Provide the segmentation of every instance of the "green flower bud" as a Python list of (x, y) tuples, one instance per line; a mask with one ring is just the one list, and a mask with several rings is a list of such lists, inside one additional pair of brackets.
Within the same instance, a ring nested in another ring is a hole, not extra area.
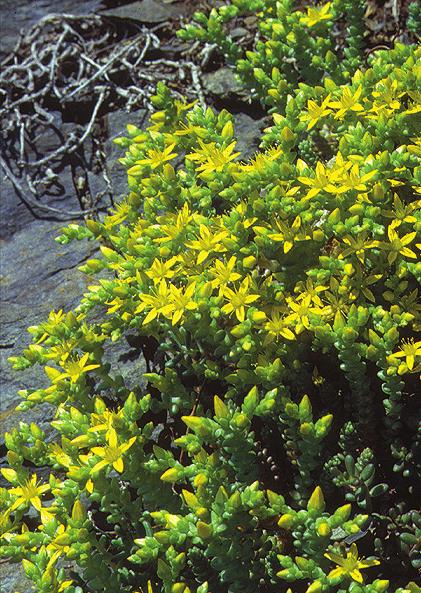
[(200, 520), (197, 524), (197, 532), (199, 536), (203, 539), (207, 539), (212, 536), (213, 532), (213, 530), (212, 526), (208, 524), (201, 521)]
[(321, 581), (317, 580), (316, 580), (307, 588), (305, 593), (321, 593), (323, 589), (323, 587)]
[(384, 580), (386, 579), (380, 580), (381, 579), (374, 581), (371, 586), (376, 592), (377, 593), (382, 593), (388, 589), (389, 585), (389, 580)]
[(317, 533), (322, 537), (329, 537), (331, 534), (331, 529), (328, 523), (326, 522), (321, 522), (316, 529)]
[(336, 518), (337, 517), (342, 521), (340, 522), (344, 522), (348, 520), (350, 516), (352, 508), (351, 504), (345, 504), (337, 509), (334, 514)]
[(307, 507), (307, 511), (313, 511), (318, 514), (320, 514), (324, 511), (325, 507), (325, 502), (322, 490), (318, 485), (313, 492), (308, 502)]
[(225, 403), (216, 395), (214, 397), (214, 403), (215, 415), (218, 419), (223, 418), (227, 418), (229, 415), (229, 410)]
[(257, 262), (257, 258), (251, 255), (243, 259), (243, 266), (247, 269), (253, 269), (255, 266)]
[(291, 514), (287, 513), (282, 515), (278, 521), (278, 526), (282, 528), (282, 529), (289, 530), (293, 525), (295, 521), (295, 516)]

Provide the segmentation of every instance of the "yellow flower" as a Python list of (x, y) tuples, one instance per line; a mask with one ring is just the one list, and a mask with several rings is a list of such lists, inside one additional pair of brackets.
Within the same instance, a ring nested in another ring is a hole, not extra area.
[(421, 341), (414, 342), (414, 338), (407, 340), (402, 340), (401, 346), (401, 350), (398, 351), (392, 354), (388, 357), (388, 362), (393, 362), (393, 359), (398, 358), (405, 358), (405, 363), (409, 370), (413, 370), (415, 362), (415, 358), (421, 356)]
[(264, 173), (269, 163), (277, 160), (283, 153), (281, 147), (277, 146), (278, 147), (272, 147), (267, 150), (263, 152), (256, 153), (248, 163), (242, 163), (240, 170), (238, 173), (238, 177), (240, 177), (243, 171), (244, 172)]
[(35, 473), (29, 478), (27, 479), (23, 485), (9, 489), (9, 493), (18, 496), (9, 511), (13, 511), (23, 504), (26, 506), (32, 505), (36, 510), (41, 511), (41, 495), (50, 489), (50, 485), (46, 484), (39, 485), (37, 482), (37, 477)]
[[(351, 300), (356, 300), (361, 291), (367, 299), (372, 302), (375, 302), (375, 297), (372, 291), (369, 287), (377, 282), (382, 278), (383, 274), (371, 274), (367, 275), (366, 271), (360, 265), (355, 268), (348, 263), (345, 267), (346, 272), (345, 283), (349, 284), (349, 296)], [(350, 282), (346, 282), (347, 279), (351, 277), (355, 272), (355, 277)]]
[(235, 266), (237, 259), (235, 256), (232, 256), (228, 262), (224, 262), (217, 259), (215, 260), (214, 265), (209, 271), (214, 278), (211, 282), (213, 288), (219, 287), (223, 287), (230, 283), (235, 281), (241, 278), (240, 274), (234, 271)]
[(381, 115), (387, 116), (393, 113), (393, 111), (400, 109), (401, 105), (400, 98), (406, 93), (403, 91), (398, 91), (398, 81), (388, 77), (378, 82), (376, 86), (376, 90), (371, 93), (374, 99), (372, 108), (366, 113), (366, 117), (373, 119), (377, 119)]
[(66, 553), (70, 548), (69, 544), (71, 540), (69, 535), (66, 531), (65, 525), (61, 524), (57, 529), (54, 537), (46, 547), (46, 551), (56, 552), (57, 550), (60, 552)]
[(361, 558), (358, 558), (358, 550), (356, 544), (353, 543), (348, 552), (347, 550), (345, 557), (334, 552), (329, 552), (323, 555), (336, 564), (338, 566), (328, 574), (328, 579), (333, 579), (345, 576), (350, 577), (355, 581), (359, 583), (363, 583), (363, 576), (359, 570), (378, 565), (381, 563), (377, 560), (365, 560)]
[(389, 242), (380, 242), (379, 245), (383, 250), (389, 251), (388, 258), (388, 263), (391, 264), (396, 260), (398, 254), (411, 258), (417, 258), (416, 254), (411, 249), (407, 247), (415, 238), (417, 234), (416, 232), (409, 233), (401, 237), (400, 238), (395, 229), (400, 223), (392, 222), (388, 227), (388, 234)]
[(154, 261), (150, 269), (146, 273), (147, 276), (153, 280), (154, 284), (158, 284), (162, 280), (167, 278), (169, 279), (173, 278), (176, 272), (171, 269), (179, 259), (177, 255), (164, 262), (158, 259), (154, 259)]
[(367, 240), (368, 234), (367, 232), (362, 232), (356, 238), (350, 235), (346, 235), (343, 239), (343, 242), (349, 246), (343, 249), (341, 253), (342, 257), (346, 257), (349, 255), (354, 254), (363, 265), (365, 262), (365, 250), (374, 248), (379, 246), (379, 241), (373, 240)]
[(308, 294), (311, 298), (311, 302), (320, 307), (324, 306), (318, 294), (325, 291), (329, 288), (327, 286), (319, 285), (314, 285), (314, 284), (311, 278), (308, 278), (305, 284), (301, 281), (295, 286), (294, 291), (296, 293), (301, 291), (301, 293), (297, 295), (297, 300), (303, 300)]
[(188, 112), (193, 107), (197, 104), (198, 100), (191, 101), (193, 102), (188, 103), (183, 99), (176, 99), (174, 102), (174, 107), (175, 105), (177, 115), (179, 118), (184, 116), (185, 112)]
[[(53, 311), (50, 312), (47, 321), (39, 326), (39, 328), (44, 330), (45, 334), (44, 332), (35, 344), (39, 344), (45, 340), (53, 331), (64, 319), (65, 315), (61, 308), (57, 313)], [(29, 328), (29, 330), (32, 333), (32, 328)], [(36, 327), (33, 329), (37, 329)]]
[(307, 105), (307, 112), (300, 116), (300, 121), (308, 122), (307, 129), (308, 130), (312, 129), (318, 122), (322, 118), (333, 112), (328, 108), (331, 97), (329, 93), (319, 106), (314, 100), (308, 100)]
[(268, 335), (264, 342), (266, 346), (266, 344), (280, 337), (282, 337), (288, 340), (294, 340), (295, 336), (291, 329), (287, 325), (285, 318), (281, 318), (279, 311), (274, 311), (269, 320), (265, 325), (264, 328), (268, 333)]
[(334, 316), (334, 326), (335, 328), (338, 324), (342, 326), (345, 320), (345, 315), (348, 311), (349, 307), (349, 301), (354, 298), (352, 294), (346, 291), (344, 293), (340, 290), (340, 286), (338, 281), (335, 277), (331, 277), (330, 282), (330, 290), (326, 291), (325, 298), (329, 303), (327, 306), (322, 309), (321, 313), (327, 317)]
[(69, 455), (62, 449), (58, 443), (52, 443), (49, 445), (50, 457), (53, 463), (57, 463), (67, 468), (69, 468), (73, 465), (73, 461)]
[(362, 192), (367, 191), (367, 187), (364, 183), (369, 180), (377, 174), (377, 170), (373, 170), (361, 176), (360, 177), (359, 167), (356, 162), (349, 171), (344, 171), (336, 188), (336, 193), (344, 193), (350, 190), (356, 190)]
[(259, 299), (261, 295), (253, 294), (249, 294), (250, 282), (250, 278), (247, 276), (242, 282), (238, 290), (232, 290), (227, 287), (223, 288), (223, 296), (229, 301), (222, 308), (222, 312), (229, 314), (234, 312), (239, 322), (245, 321), (245, 307)]
[(227, 231), (222, 231), (214, 235), (204, 224), (201, 224), (199, 230), (201, 235), (196, 239), (187, 243), (186, 246), (199, 251), (196, 264), (201, 264), (208, 256), (212, 252), (225, 252), (226, 248), (220, 242), (229, 235)]
[(233, 153), (236, 141), (233, 142), (226, 147), (225, 148), (217, 147), (215, 142), (213, 142), (206, 144), (200, 140), (199, 141), (200, 150), (196, 152), (188, 154), (186, 158), (200, 164), (200, 166), (196, 167), (196, 170), (203, 173), (221, 172), (227, 164), (233, 160), (240, 154), (239, 152)]
[(362, 87), (361, 84), (353, 94), (351, 90), (348, 86), (342, 87), (343, 88), (341, 96), (339, 97), (337, 101), (333, 101), (329, 103), (329, 107), (337, 110), (334, 116), (336, 120), (337, 119), (343, 119), (347, 111), (351, 111), (356, 112), (365, 110), (364, 108), (358, 101), (361, 95), (362, 91)]
[(197, 309), (198, 305), (192, 298), (194, 294), (196, 286), (195, 281), (187, 287), (185, 291), (172, 285), (170, 287), (170, 297), (173, 308), (171, 312), (171, 316), (172, 326), (178, 323), (186, 310), (189, 311)]
[(205, 137), (207, 134), (207, 130), (200, 126), (188, 123), (180, 122), (180, 128), (175, 133), (176, 136), (183, 136), (187, 135), (189, 136), (194, 134), (201, 138)]
[(394, 209), (389, 211), (383, 211), (382, 214), (387, 217), (394, 219), (395, 223), (395, 229), (401, 222), (410, 222), (408, 223), (416, 222), (416, 218), (412, 215), (412, 211), (420, 207), (421, 207), (421, 200), (416, 200), (408, 204), (404, 204), (398, 195), (394, 193)]
[(106, 304), (108, 305), (107, 314), (111, 314), (113, 313), (122, 307), (125, 302), (122, 298), (118, 297), (116, 297), (110, 301), (107, 301)]
[(304, 199), (308, 200), (317, 195), (323, 190), (332, 193), (336, 193), (336, 187), (332, 184), (332, 180), (336, 180), (337, 174), (325, 168), (321, 161), (316, 164), (315, 176), (313, 177), (299, 176), (298, 179), (301, 183), (310, 187), (311, 188)]
[(102, 458), (101, 461), (97, 462), (91, 470), (91, 474), (96, 472), (109, 465), (111, 465), (117, 472), (122, 473), (124, 468), (123, 455), (134, 443), (136, 441), (136, 437), (132, 437), (126, 443), (119, 445), (115, 429), (111, 428), (107, 434), (107, 445), (103, 447), (92, 447), (92, 453)]
[(53, 380), (53, 384), (64, 379), (70, 378), (71, 383), (76, 383), (83, 374), (100, 366), (99, 364), (86, 364), (89, 357), (89, 353), (85, 353), (80, 359), (72, 359), (68, 361), (61, 361), (60, 364), (63, 368), (65, 372), (57, 374)]
[(129, 214), (131, 209), (130, 205), (126, 200), (122, 200), (119, 204), (115, 206), (112, 211), (114, 213), (109, 215), (104, 219), (104, 228), (108, 230), (112, 230), (116, 226), (122, 223), (126, 219)]
[(310, 329), (310, 325), (309, 316), (310, 313), (321, 313), (320, 309), (316, 307), (311, 307), (311, 302), (312, 298), (311, 295), (307, 295), (300, 300), (297, 296), (297, 302), (295, 302), (291, 299), (287, 299), (289, 308), (294, 312), (290, 314), (284, 319), (287, 324), (293, 321), (298, 322), (295, 328), (296, 334), (301, 333), (305, 329)]
[(150, 294), (140, 294), (139, 297), (142, 302), (136, 309), (135, 313), (141, 312), (147, 308), (150, 310), (143, 321), (143, 325), (145, 325), (153, 320), (161, 314), (167, 316), (173, 311), (174, 306), (170, 301), (170, 290), (165, 280), (161, 280), (157, 289)]
[[(117, 412), (111, 411), (107, 409), (100, 414), (94, 413), (91, 414), (91, 422), (92, 426), (88, 430), (88, 432), (101, 432), (105, 431), (107, 436), (112, 429), (116, 426), (118, 422), (123, 416), (123, 411), (122, 409)], [(75, 439), (71, 442), (74, 443)]]
[(58, 343), (51, 347), (49, 351), (46, 355), (48, 359), (50, 359), (63, 362), (66, 361), (77, 344), (77, 340), (73, 339), (72, 340), (68, 340), (62, 341)]
[(309, 27), (312, 27), (322, 21), (331, 19), (333, 17), (333, 13), (329, 12), (332, 4), (333, 3), (329, 2), (324, 5), (317, 7), (307, 7), (307, 16), (302, 15), (299, 22)]
[(193, 215), (190, 211), (187, 203), (185, 203), (178, 214), (169, 214), (158, 218), (159, 230), (164, 233), (163, 237), (154, 238), (154, 242), (161, 243), (178, 239), (186, 231), (188, 223), (193, 219)]
[(285, 223), (281, 221), (274, 221), (278, 229), (278, 232), (269, 234), (268, 237), (276, 241), (283, 242), (283, 250), (284, 254), (288, 253), (292, 248), (295, 242), (311, 239), (310, 237), (301, 226), (301, 220), (300, 216), (297, 216), (290, 227)]
[(166, 162), (176, 157), (177, 153), (172, 152), (175, 146), (174, 142), (162, 150), (154, 149), (149, 149), (147, 152), (147, 157), (143, 159), (137, 161), (135, 166), (128, 170), (128, 174), (132, 174), (140, 171), (141, 169), (136, 168), (136, 165), (149, 165), (153, 169), (158, 168)]

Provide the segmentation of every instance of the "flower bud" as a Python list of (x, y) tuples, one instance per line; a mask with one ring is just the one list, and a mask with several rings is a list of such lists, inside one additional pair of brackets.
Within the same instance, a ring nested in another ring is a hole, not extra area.
[(313, 511), (320, 514), (324, 511), (325, 507), (325, 502), (322, 490), (318, 485), (313, 492), (308, 502), (307, 507), (307, 511)]
[(287, 513), (282, 515), (278, 521), (278, 526), (282, 528), (282, 529), (289, 530), (293, 525), (295, 521), (295, 519), (294, 515)]

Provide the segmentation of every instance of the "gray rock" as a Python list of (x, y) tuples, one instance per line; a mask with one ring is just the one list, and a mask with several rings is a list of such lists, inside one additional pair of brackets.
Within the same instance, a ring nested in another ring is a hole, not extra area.
[(241, 157), (243, 160), (252, 157), (258, 149), (261, 138), (261, 132), (264, 127), (267, 126), (267, 122), (266, 118), (258, 119), (256, 120), (244, 113), (239, 113), (234, 115), (234, 124), (235, 134), (238, 139), (236, 150), (241, 151)]
[(231, 37), (234, 39), (239, 39), (247, 35), (248, 34), (248, 30), (243, 27), (237, 27), (231, 31)]
[(205, 90), (209, 93), (223, 99), (226, 99), (233, 95), (239, 94), (243, 88), (240, 82), (236, 79), (234, 71), (230, 68), (224, 67), (212, 72), (203, 74), (202, 78)]
[(2, 245), (2, 264), (0, 284), (0, 324), (2, 328), (2, 341), (0, 355), (0, 418), (2, 422), (2, 429), (9, 430), (23, 420), (27, 422), (40, 420), (47, 421), (49, 416), (47, 407), (37, 407), (28, 414), (16, 413), (14, 409), (21, 399), (17, 392), (20, 389), (35, 389), (48, 384), (41, 368), (36, 367), (20, 372), (14, 372), (7, 360), (8, 357), (19, 355), (31, 340), (26, 327), (43, 322), (51, 309), (57, 310), (61, 308), (68, 310), (75, 306), (86, 289), (86, 277), (76, 268), (95, 253), (94, 244), (86, 241), (76, 242), (63, 246), (56, 243), (53, 239), (58, 235), (62, 224), (34, 220)]
[(180, 16), (181, 9), (180, 5), (176, 5), (160, 0), (141, 0), (109, 10), (101, 12), (107, 16), (108, 16), (131, 20), (139, 22), (153, 24), (163, 22), (175, 17)]
[[(51, 407), (47, 405), (38, 406), (26, 413), (14, 411), (16, 406), (21, 400), (17, 390), (39, 388), (45, 386), (47, 382), (43, 369), (38, 366), (19, 372), (13, 370), (7, 360), (11, 356), (18, 356), (31, 341), (26, 327), (38, 324), (47, 318), (50, 311), (62, 309), (68, 311), (77, 305), (87, 286), (87, 277), (78, 270), (78, 266), (96, 253), (97, 243), (86, 241), (75, 241), (67, 245), (60, 245), (54, 240), (65, 223), (34, 219), (33, 213), (19, 198), (10, 182), (5, 180), (2, 186), (2, 198), (0, 205), (2, 215), (2, 226), (0, 288), (0, 322), (2, 329), (0, 348), (0, 419), (3, 433), (18, 426), (20, 421), (36, 422), (45, 430), (50, 431)], [(127, 178), (125, 169), (117, 160), (124, 155), (124, 151), (113, 143), (113, 139), (126, 133), (126, 126), (128, 122), (141, 127), (147, 125), (146, 110), (140, 110), (130, 113), (121, 110), (108, 114), (108, 139), (105, 146), (110, 175), (116, 200), (127, 193)], [(106, 346), (105, 360), (111, 364), (112, 375), (121, 374), (130, 389), (141, 382), (142, 373), (146, 371), (143, 359), (135, 355), (123, 338), (120, 342)], [(66, 209), (78, 210), (78, 206), (69, 172), (65, 170), (60, 178), (63, 184), (63, 196), (49, 197), (45, 203)], [(91, 189), (95, 191), (95, 177), (92, 173), (90, 177)], [(5, 441), (0, 434), (0, 443)]]
[(0, 57), (1, 59), (14, 48), (17, 40), (20, 29), (27, 29), (49, 13), (59, 13), (86, 14), (94, 12), (101, 6), (101, 0), (38, 0), (35, 2), (31, 0), (1, 0), (0, 5), (0, 20), (2, 32), (0, 51)]
[(27, 578), (22, 568), (19, 564), (11, 564), (7, 563), (5, 564), (0, 564), (0, 593), (13, 593), (17, 592), (22, 593), (30, 593), (35, 591), (31, 583)]
[(105, 345), (104, 351), (103, 361), (111, 365), (110, 373), (114, 380), (117, 376), (121, 376), (127, 389), (133, 390), (141, 386), (146, 386), (146, 379), (143, 378), (143, 375), (147, 370), (145, 361), (142, 355), (135, 349), (130, 347), (123, 335), (122, 339), (115, 343), (110, 342)]

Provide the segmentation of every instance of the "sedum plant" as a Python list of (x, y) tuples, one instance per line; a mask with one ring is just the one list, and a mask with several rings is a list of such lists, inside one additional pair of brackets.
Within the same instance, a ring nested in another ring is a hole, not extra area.
[[(51, 439), (35, 424), (25, 424), (5, 435), (8, 467), (1, 470), (8, 487), (0, 490), (2, 520), (0, 556), (21, 562), (38, 593), (238, 593), (293, 591), (353, 593), (413, 592), (421, 560), (419, 546), (421, 524), (416, 493), (419, 474), (419, 440), (416, 393), (421, 357), (418, 303), (420, 228), (419, 48), (398, 44), (391, 50), (374, 52), (360, 68), (343, 52), (354, 72), (338, 79), (335, 68), (321, 80), (289, 81), (290, 89), (262, 137), (261, 150), (246, 161), (237, 150), (233, 116), (173, 99), (164, 84), (159, 84), (149, 127), (145, 131), (129, 124), (127, 136), (116, 141), (126, 152), (121, 161), (128, 174), (129, 194), (106, 218), (64, 228), (59, 241), (87, 238), (99, 244), (99, 254), (80, 267), (91, 283), (74, 311), (52, 311), (47, 320), (29, 329), (33, 341), (12, 363), (16, 369), (42, 364), (46, 375), (45, 388), (22, 391), (21, 411), (46, 402), (55, 407)], [(137, 357), (145, 356), (148, 371), (131, 385), (105, 361), (110, 344), (128, 339)], [(292, 17), (302, 25), (319, 15), (320, 26), (329, 22), (331, 7), (310, 8)], [(282, 7), (281, 3), (255, 2), (263, 23)], [(235, 3), (239, 9), (252, 3)]]
[[(304, 9), (296, 9), (294, 0), (233, 0), (226, 5), (212, 9), (210, 13), (196, 12), (193, 21), (177, 33), (184, 40), (198, 40), (216, 46), (235, 69), (240, 79), (264, 105), (270, 106), (272, 112), (284, 108), (287, 94), (295, 89), (298, 83), (316, 84), (326, 77), (332, 78), (337, 84), (348, 82), (357, 68), (363, 63), (363, 41), (365, 30), (364, 17), (366, 6), (365, 0), (336, 0)], [(257, 14), (257, 29), (249, 49), (240, 47), (232, 35), (238, 22)], [(411, 24), (415, 18), (411, 16)], [(412, 10), (411, 15), (417, 12)]]

